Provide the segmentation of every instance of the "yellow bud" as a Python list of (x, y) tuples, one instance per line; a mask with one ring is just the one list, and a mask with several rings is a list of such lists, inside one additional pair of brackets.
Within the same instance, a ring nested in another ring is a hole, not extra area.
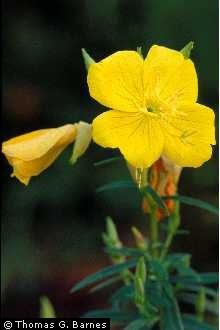
[(19, 181), (26, 185), (28, 184), (31, 177), (39, 175), (43, 171), (51, 165), (60, 154), (69, 144), (73, 142), (76, 136), (76, 125), (68, 124), (57, 128), (45, 129), (34, 131), (11, 139), (2, 143), (2, 151), (13, 168), (12, 177), (16, 177)]

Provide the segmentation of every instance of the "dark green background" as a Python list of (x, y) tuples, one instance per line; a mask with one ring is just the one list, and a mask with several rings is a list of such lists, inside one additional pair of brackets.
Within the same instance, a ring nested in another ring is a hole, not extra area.
[[(80, 50), (84, 46), (94, 59), (98, 60), (118, 50), (133, 49), (142, 45), (145, 53), (152, 44), (158, 44), (179, 50), (192, 39), (196, 42), (192, 57), (197, 69), (199, 80), (199, 102), (209, 106), (217, 112), (218, 103), (218, 0), (191, 1), (157, 0), (92, 0), (16, 1), (4, 0), (3, 8), (3, 140), (35, 129), (54, 127), (82, 120), (89, 122), (104, 109), (89, 97), (85, 71)], [(108, 264), (108, 259), (103, 255), (100, 235), (104, 227), (105, 215), (111, 215), (117, 224), (123, 241), (133, 245), (130, 229), (132, 224), (146, 231), (147, 223), (140, 209), (140, 199), (134, 191), (120, 190), (99, 195), (95, 191), (96, 187), (115, 179), (127, 179), (129, 175), (123, 162), (97, 168), (93, 166), (94, 162), (118, 154), (117, 151), (105, 150), (92, 144), (87, 152), (73, 168), (67, 163), (72, 149), (70, 147), (50, 168), (38, 177), (33, 179), (27, 188), (9, 177), (11, 169), (2, 157), (3, 186), (2, 203), (2, 292), (3, 316), (20, 317), (37, 317), (39, 312), (39, 296), (46, 293), (53, 302), (60, 317), (76, 316), (95, 306), (101, 305), (106, 294), (93, 297), (82, 294), (71, 296), (68, 291), (74, 282), (104, 265)], [(218, 270), (218, 227), (216, 217), (198, 209), (184, 206), (182, 210), (182, 227), (190, 230), (191, 234), (178, 239), (174, 247), (179, 251), (193, 252), (192, 263), (196, 269), (206, 271)], [(218, 193), (218, 154), (215, 146), (213, 158), (199, 169), (185, 169), (181, 177), (180, 192), (216, 204)]]

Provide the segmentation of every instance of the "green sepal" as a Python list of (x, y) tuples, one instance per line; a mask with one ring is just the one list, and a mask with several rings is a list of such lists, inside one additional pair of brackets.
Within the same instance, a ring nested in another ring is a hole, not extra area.
[(191, 52), (194, 47), (194, 43), (195, 42), (191, 41), (187, 44), (186, 44), (184, 48), (180, 51), (183, 55), (185, 59), (186, 59), (190, 58)]
[(137, 52), (143, 59), (143, 55), (142, 48), (143, 47), (139, 46), (137, 48)]
[(90, 65), (95, 63), (95, 61), (93, 59), (87, 52), (83, 47), (81, 50), (84, 61), (85, 67), (88, 72), (88, 70)]

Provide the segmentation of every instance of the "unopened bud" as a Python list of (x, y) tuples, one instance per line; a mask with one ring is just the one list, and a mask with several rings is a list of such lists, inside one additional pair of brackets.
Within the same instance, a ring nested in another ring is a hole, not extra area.
[(118, 235), (118, 234), (116, 226), (113, 221), (111, 217), (107, 217), (106, 220), (106, 232), (108, 236), (114, 245), (115, 244), (116, 244), (120, 242)]
[(137, 247), (141, 249), (145, 249), (146, 251), (147, 247), (147, 243), (145, 238), (141, 232), (135, 227), (131, 227), (133, 228), (131, 229), (136, 243)]
[(137, 306), (140, 306), (144, 304), (145, 300), (145, 293), (144, 286), (140, 278), (135, 278), (135, 302)]
[(198, 294), (195, 306), (197, 317), (199, 321), (202, 321), (204, 316), (205, 307), (206, 303), (206, 300), (205, 291), (203, 287), (201, 287), (198, 293)]
[(144, 286), (146, 279), (146, 269), (145, 258), (143, 257), (141, 257), (138, 262), (136, 268), (135, 276), (136, 278), (140, 278)]

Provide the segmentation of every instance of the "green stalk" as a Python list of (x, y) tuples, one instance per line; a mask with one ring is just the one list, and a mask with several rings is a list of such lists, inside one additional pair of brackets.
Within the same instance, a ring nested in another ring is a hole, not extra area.
[(150, 215), (150, 233), (151, 249), (153, 259), (158, 257), (158, 251), (155, 245), (158, 241), (158, 223), (156, 215), (157, 209), (156, 205), (151, 205), (151, 211), (149, 217)]
[(169, 220), (168, 233), (168, 234), (166, 239), (163, 245), (161, 253), (160, 259), (162, 259), (166, 256), (168, 252), (174, 237), (179, 226), (180, 222), (179, 201), (178, 203), (178, 200), (175, 204), (175, 209), (173, 215), (172, 214)]

